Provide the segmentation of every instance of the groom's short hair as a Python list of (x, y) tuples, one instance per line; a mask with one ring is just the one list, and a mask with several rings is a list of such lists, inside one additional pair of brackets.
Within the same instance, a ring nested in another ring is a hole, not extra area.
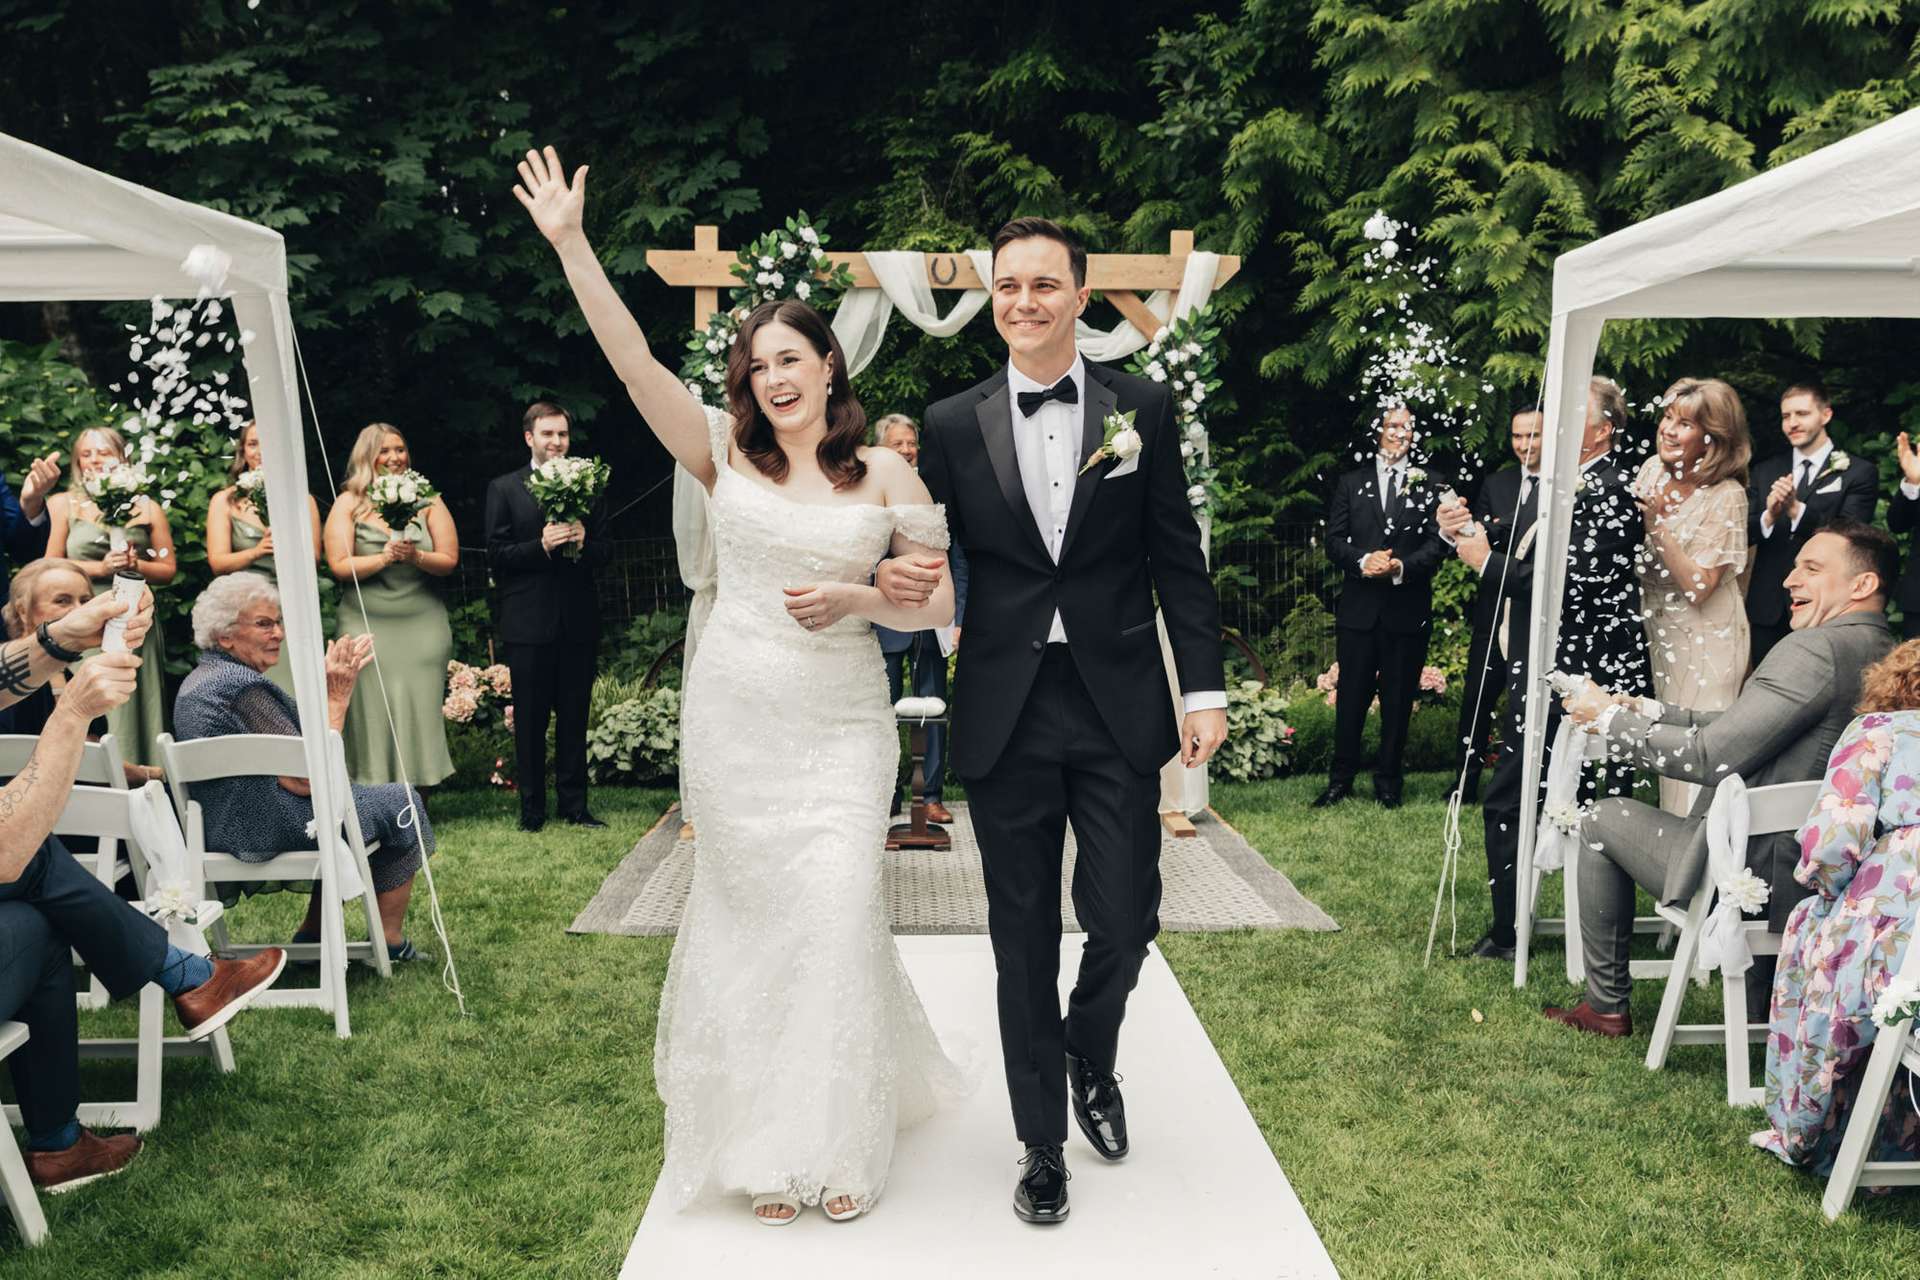
[(1075, 288), (1085, 287), (1087, 272), (1087, 253), (1077, 238), (1056, 222), (1042, 217), (1021, 217), (1007, 222), (995, 233), (991, 243), (993, 261), (997, 261), (998, 253), (1008, 244), (1016, 240), (1039, 237), (1059, 242), (1067, 251)]

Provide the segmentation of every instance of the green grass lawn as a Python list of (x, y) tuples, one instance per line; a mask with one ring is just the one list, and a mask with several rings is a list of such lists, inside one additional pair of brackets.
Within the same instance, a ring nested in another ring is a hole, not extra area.
[[(1634, 1006), (1641, 1032), (1628, 1044), (1592, 1040), (1541, 1021), (1538, 1006), (1567, 996), (1558, 941), (1545, 943), (1530, 991), (1513, 991), (1510, 967), (1448, 959), (1420, 967), (1438, 860), (1441, 780), (1414, 779), (1406, 808), (1388, 815), (1363, 800), (1324, 814), (1306, 808), (1318, 778), (1214, 789), (1217, 808), (1344, 927), (1342, 932), (1163, 936), (1165, 952), (1337, 1264), (1346, 1276), (1892, 1276), (1908, 1271), (1920, 1196), (1870, 1202), (1836, 1228), (1819, 1216), (1819, 1184), (1746, 1147), (1761, 1114), (1726, 1108), (1717, 1048), (1682, 1048), (1657, 1076), (1640, 1065), (1659, 992), (1643, 983)], [(518, 833), (509, 798), (475, 791), (435, 799), (443, 850), (435, 863), (473, 1017), (459, 1019), (433, 965), (411, 966), (389, 984), (355, 975), (352, 1040), (340, 1043), (319, 1011), (260, 1011), (234, 1025), (240, 1072), (223, 1078), (206, 1062), (169, 1063), (164, 1121), (127, 1175), (45, 1202), (53, 1238), (30, 1253), (0, 1224), (0, 1275), (26, 1277), (611, 1276), (619, 1267), (660, 1164), (661, 1114), (652, 1090), (650, 1039), (669, 940), (565, 936), (563, 929), (668, 800), (661, 792), (600, 790), (593, 800), (609, 831)], [(1485, 918), (1478, 813), (1469, 815), (1462, 882), (1462, 940), (1475, 938)], [(235, 913), (239, 937), (275, 936), (291, 927), (299, 904), (285, 895), (248, 902)], [(129, 1067), (88, 1064), (90, 1093), (125, 1089)], [(82, 1017), (88, 1035), (126, 1025), (119, 1010)], [(420, 912), (413, 936), (431, 938)]]

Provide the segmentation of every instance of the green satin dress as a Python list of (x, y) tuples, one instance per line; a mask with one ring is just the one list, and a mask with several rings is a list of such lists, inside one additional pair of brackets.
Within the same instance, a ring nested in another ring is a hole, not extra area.
[[(166, 648), (162, 626), (156, 625), (149, 630), (138, 654), (143, 660), (137, 675), (134, 696), (125, 704), (105, 717), (125, 762), (156, 766), (160, 763), (155, 737), (168, 729), (166, 690)], [(65, 554), (68, 558), (83, 561), (104, 559), (111, 548), (108, 527), (71, 514)], [(129, 546), (143, 552), (151, 548), (151, 528), (143, 522), (126, 530)], [(112, 590), (112, 575), (91, 580), (94, 596)]]
[[(343, 733), (351, 779), (364, 784), (399, 783), (404, 760), (406, 780), (417, 786), (435, 785), (453, 773), (443, 711), (452, 641), (447, 611), (429, 575), (411, 564), (393, 563), (358, 584), (342, 582), (337, 617), (338, 635), (374, 634), (378, 669), (370, 663), (356, 682)], [(389, 536), (383, 526), (356, 520), (354, 554), (358, 557), (383, 553)], [(422, 551), (433, 551), (432, 537), (418, 517), (406, 530)], [(391, 730), (381, 696), (381, 675), (394, 726)], [(401, 754), (395, 757), (394, 736), (398, 737)]]
[[(264, 538), (264, 531), (237, 515), (230, 514), (230, 541), (233, 552), (243, 552), (259, 544)], [(292, 697), (295, 693), (290, 665), (285, 661), (284, 650), (282, 660), (278, 661), (265, 673), (272, 682)], [(246, 569), (239, 571), (258, 573), (273, 581), (278, 586), (277, 568), (273, 556), (269, 554), (255, 561)]]

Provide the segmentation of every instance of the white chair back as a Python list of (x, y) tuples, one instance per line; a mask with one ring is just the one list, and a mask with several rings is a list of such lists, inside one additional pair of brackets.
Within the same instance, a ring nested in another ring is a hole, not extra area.
[[(97, 742), (84, 743), (81, 760), (76, 776), (76, 784), (126, 789), (127, 785), (123, 759), (119, 747), (112, 734), (106, 734)], [(28, 734), (0, 734), (0, 779), (15, 777), (25, 766), (39, 742), (39, 736)]]

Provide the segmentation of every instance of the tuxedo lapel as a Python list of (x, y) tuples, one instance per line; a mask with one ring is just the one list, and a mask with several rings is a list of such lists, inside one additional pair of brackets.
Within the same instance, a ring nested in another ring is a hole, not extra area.
[(1045, 558), (1047, 546), (1041, 536), (1026, 493), (1014, 443), (1009, 390), (1003, 377), (990, 383), (975, 411), (988, 456), (1002, 495), (1009, 508), (1015, 525), (1030, 537), (1035, 549)]
[[(1078, 466), (1084, 466), (1087, 460), (1102, 444), (1105, 434), (1104, 423), (1117, 407), (1117, 397), (1114, 391), (1095, 375), (1093, 365), (1088, 363), (1082, 422), (1082, 439)], [(1062, 540), (1059, 560), (1064, 562), (1106, 471), (1114, 464), (1109, 461), (1085, 474), (1077, 474), (1069, 518)]]

